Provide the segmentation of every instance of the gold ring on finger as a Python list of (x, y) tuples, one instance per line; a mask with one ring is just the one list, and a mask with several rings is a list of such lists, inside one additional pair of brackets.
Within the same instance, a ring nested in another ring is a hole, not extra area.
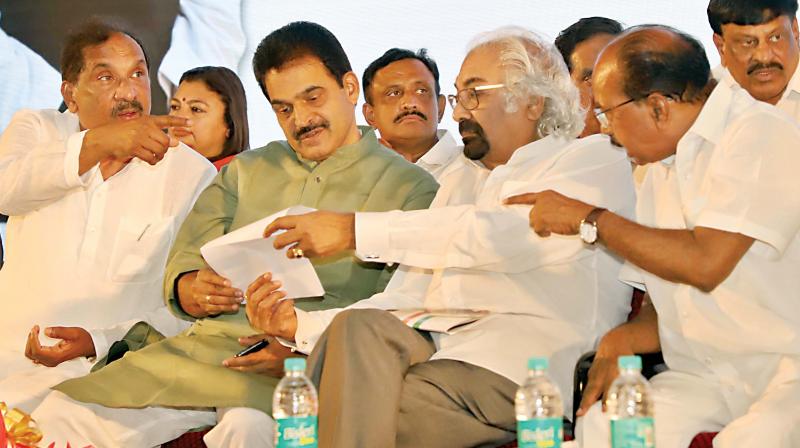
[(304, 257), (304, 253), (302, 249), (295, 247), (291, 249), (291, 254), (293, 258), (297, 259), (302, 258)]
[(205, 298), (205, 302), (208, 304), (210, 304), (211, 300), (211, 296), (210, 295), (206, 295)]

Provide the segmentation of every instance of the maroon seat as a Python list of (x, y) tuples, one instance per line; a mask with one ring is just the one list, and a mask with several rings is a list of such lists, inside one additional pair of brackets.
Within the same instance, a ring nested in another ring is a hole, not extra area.
[(203, 436), (210, 430), (208, 429), (185, 433), (178, 438), (162, 445), (162, 448), (207, 448), (203, 440)]

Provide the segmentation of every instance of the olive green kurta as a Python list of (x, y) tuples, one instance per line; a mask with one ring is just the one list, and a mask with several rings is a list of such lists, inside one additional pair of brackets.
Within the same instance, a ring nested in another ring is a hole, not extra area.
[[(435, 195), (437, 184), (430, 175), (379, 144), (372, 129), (362, 128), (363, 137), (355, 144), (340, 148), (324, 162), (316, 163), (303, 160), (283, 141), (270, 143), (265, 147), (242, 153), (220, 172), (214, 181), (201, 195), (181, 228), (170, 256), (165, 275), (165, 293), (169, 307), (182, 318), (191, 319), (179, 306), (174, 293), (174, 283), (181, 274), (203, 268), (205, 264), (200, 254), (200, 247), (210, 240), (288, 207), (299, 204), (320, 209), (340, 211), (379, 211), (426, 208)], [(184, 333), (144, 347), (84, 377), (67, 381), (54, 388), (80, 401), (96, 403), (111, 407), (135, 407), (156, 406), (208, 408), (247, 406), (271, 412), (271, 397), (278, 379), (259, 374), (243, 373), (223, 367), (221, 362), (242, 349), (236, 338), (257, 333), (248, 323), (243, 308), (239, 313), (198, 320)], [(323, 298), (298, 299), (296, 306), (304, 311), (343, 307), (382, 291), (390, 275), (384, 265), (359, 261), (351, 252), (312, 261), (326, 292)]]

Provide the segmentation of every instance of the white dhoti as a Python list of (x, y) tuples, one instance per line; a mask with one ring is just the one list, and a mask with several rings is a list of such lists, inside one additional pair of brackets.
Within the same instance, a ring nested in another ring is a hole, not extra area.
[[(732, 406), (725, 397), (724, 387), (736, 387), (731, 385), (723, 385), (716, 381), (687, 373), (668, 371), (655, 376), (651, 381), (653, 387), (656, 446), (660, 448), (686, 448), (699, 432), (719, 432), (714, 441), (714, 448), (766, 447), (783, 448), (800, 447), (800, 384), (797, 373), (791, 370), (797, 367), (795, 363), (785, 362), (761, 395), (741, 406)], [(582, 448), (610, 448), (610, 422), (607, 414), (601, 411), (600, 403), (596, 403), (583, 418), (577, 419), (576, 436)]]

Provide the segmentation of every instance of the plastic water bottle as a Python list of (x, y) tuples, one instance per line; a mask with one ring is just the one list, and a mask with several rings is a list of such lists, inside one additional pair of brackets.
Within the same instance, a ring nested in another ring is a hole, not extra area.
[(642, 362), (640, 356), (626, 356), (618, 358), (619, 375), (611, 385), (606, 402), (611, 421), (611, 448), (654, 448), (654, 427), (652, 393), (649, 383), (641, 374)]
[(302, 358), (287, 358), (284, 362), (285, 377), (278, 383), (273, 396), (273, 416), (276, 422), (275, 437), (275, 448), (292, 448), (297, 447), (316, 448), (318, 444), (317, 427), (318, 398), (315, 388), (309, 379), (305, 376), (306, 360)]
[(515, 397), (515, 406), (517, 425), (517, 440), (519, 448), (560, 448), (563, 440), (563, 403), (559, 389), (547, 374), (548, 364), (547, 358), (539, 357), (533, 357), (528, 360), (528, 377), (518, 390)]

